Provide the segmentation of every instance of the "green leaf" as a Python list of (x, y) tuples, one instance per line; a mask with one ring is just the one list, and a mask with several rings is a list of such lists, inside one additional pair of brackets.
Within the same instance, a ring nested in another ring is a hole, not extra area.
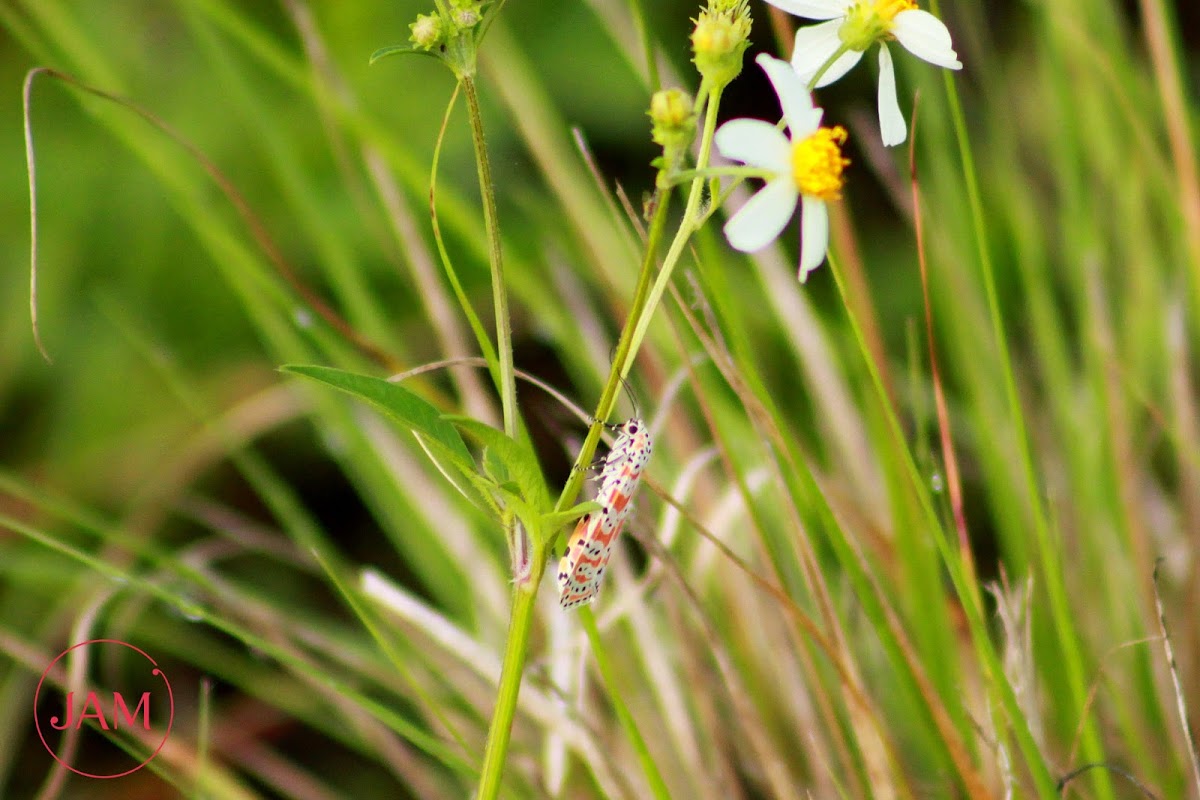
[(501, 509), (493, 498), (494, 482), (475, 471), (474, 464), (462, 464), (441, 442), (431, 439), (414, 430), (414, 435), (418, 442), (434, 464), (443, 475), (459, 492), (476, 506), (499, 519), (501, 515)]
[(496, 482), (496, 488), (505, 492), (515, 494), (521, 494), (521, 487), (514, 481), (504, 481), (502, 482)]
[(563, 526), (573, 522), (587, 513), (600, 510), (603, 506), (599, 501), (591, 500), (576, 505), (563, 511), (544, 514), (541, 519), (542, 527), (548, 531), (556, 531)]
[(498, 484), (509, 481), (509, 476), (507, 467), (503, 461), (498, 457), (493, 449), (489, 447), (485, 447), (483, 452), (482, 463), (484, 473)]
[(506, 508), (517, 516), (527, 532), (534, 541), (539, 543), (545, 541), (545, 531), (541, 525), (541, 510), (530, 503), (510, 484), (506, 484), (493, 487), (504, 496), (506, 503)]
[(440, 58), (438, 54), (415, 46), (414, 44), (396, 44), (383, 47), (378, 49), (372, 53), (369, 59), (369, 64), (372, 65), (378, 61), (391, 56), (408, 54), (435, 57)]
[(415, 394), (399, 385), (380, 378), (352, 373), (328, 367), (304, 365), (285, 365), (279, 369), (284, 372), (300, 375), (326, 384), (374, 405), (406, 428), (420, 434), (444, 448), (459, 466), (474, 471), (474, 459), (456, 428), (444, 419), (438, 409)]
[(442, 420), (453, 423), (484, 444), (491, 452), (491, 457), (502, 465), (508, 481), (514, 482), (519, 488), (521, 497), (535, 510), (551, 508), (551, 501), (537, 460), (528, 444), (519, 443), (493, 427), (474, 419), (456, 415), (443, 415)]
[(499, 517), (500, 510), (492, 495), (493, 483), (477, 474), (475, 461), (457, 429), (443, 418), (438, 409), (402, 386), (383, 379), (326, 367), (306, 365), (284, 365), (281, 371), (306, 377), (336, 388), (371, 404), (412, 432), (420, 445), (446, 479), (465, 497), (478, 507)]

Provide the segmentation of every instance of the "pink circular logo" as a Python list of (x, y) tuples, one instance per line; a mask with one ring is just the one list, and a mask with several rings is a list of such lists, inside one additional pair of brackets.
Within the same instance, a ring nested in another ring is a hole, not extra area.
[[(173, 695), (169, 681), (153, 659), (141, 649), (118, 639), (94, 639), (75, 644), (58, 655), (41, 675), (34, 698), (34, 717), (39, 737), (51, 756), (68, 770), (85, 777), (101, 779), (119, 778), (139, 770), (156, 757), (167, 741), (173, 723), (174, 711)], [(118, 691), (106, 692), (89, 690), (83, 693), (72, 690), (67, 692), (65, 705), (59, 713), (47, 714), (45, 723), (39, 711), (39, 703), (45, 678), (58, 662), (73, 651), (92, 646), (96, 655), (104, 648), (128, 648), (147, 662), (146, 673), (139, 678), (139, 689), (131, 693)], [(155, 729), (151, 720), (151, 707), (160, 708), (165, 702), (168, 708), (167, 722), (155, 749), (144, 761), (129, 769), (111, 774), (100, 774), (84, 771), (64, 761), (49, 744), (43, 726), (64, 732), (88, 726), (106, 731), (139, 730), (151, 734)], [(152, 684), (156, 690), (144, 690)]]

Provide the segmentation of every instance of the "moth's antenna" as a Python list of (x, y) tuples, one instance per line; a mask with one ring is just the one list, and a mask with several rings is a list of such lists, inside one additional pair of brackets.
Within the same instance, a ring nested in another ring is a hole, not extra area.
[[(622, 384), (634, 410), (634, 416), (640, 419), (640, 410), (630, 385), (622, 374), (618, 376)], [(617, 344), (610, 349), (609, 358), (610, 364), (614, 361), (617, 349)]]
[(618, 376), (633, 407), (635, 417), (639, 418), (641, 417), (639, 408), (635, 397), (630, 385), (624, 377), (619, 375)]

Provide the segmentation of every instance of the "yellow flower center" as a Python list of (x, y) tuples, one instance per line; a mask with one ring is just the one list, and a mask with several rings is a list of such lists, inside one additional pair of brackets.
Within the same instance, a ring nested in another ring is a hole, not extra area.
[(903, 11), (918, 9), (915, 0), (861, 0), (851, 6), (839, 31), (839, 37), (850, 49), (862, 52), (877, 40), (893, 38), (890, 33), (896, 16)]
[[(876, 16), (890, 25), (894, 19), (901, 11), (914, 10), (918, 8), (917, 3), (913, 0), (877, 0), (873, 3), (873, 11)], [(868, 3), (861, 3), (858, 5), (872, 5)]]
[(793, 143), (791, 157), (792, 172), (796, 185), (802, 194), (828, 201), (840, 199), (840, 191), (844, 185), (843, 170), (851, 162), (842, 156), (841, 147), (847, 139), (847, 132), (841, 125), (832, 128), (822, 127), (804, 139)]

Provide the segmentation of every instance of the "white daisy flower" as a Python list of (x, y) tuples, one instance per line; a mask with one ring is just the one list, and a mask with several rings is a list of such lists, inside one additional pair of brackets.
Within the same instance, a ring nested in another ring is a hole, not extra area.
[(816, 25), (800, 28), (796, 33), (792, 65), (807, 84), (840, 49), (844, 51), (820, 76), (815, 88), (826, 86), (846, 74), (861, 58), (864, 52), (876, 41), (880, 42), (878, 106), (883, 143), (887, 147), (905, 142), (907, 127), (897, 99), (893, 64), (887, 41), (894, 39), (915, 56), (938, 66), (956, 70), (962, 69), (945, 24), (931, 14), (918, 9), (914, 0), (766, 0), (770, 4), (799, 17), (824, 21)]
[(803, 283), (809, 273), (824, 261), (828, 243), (827, 201), (839, 199), (843, 181), (842, 172), (849, 161), (842, 157), (840, 146), (846, 141), (846, 130), (841, 127), (820, 127), (823, 111), (815, 106), (804, 82), (787, 62), (762, 54), (755, 60), (766, 72), (778, 96), (789, 134), (785, 135), (777, 126), (761, 120), (736, 119), (726, 123), (715, 133), (715, 142), (722, 155), (768, 172), (766, 183), (725, 225), (724, 232), (732, 247), (744, 252), (756, 252), (777, 238), (792, 217), (798, 201), (801, 206), (801, 247), (799, 278)]

